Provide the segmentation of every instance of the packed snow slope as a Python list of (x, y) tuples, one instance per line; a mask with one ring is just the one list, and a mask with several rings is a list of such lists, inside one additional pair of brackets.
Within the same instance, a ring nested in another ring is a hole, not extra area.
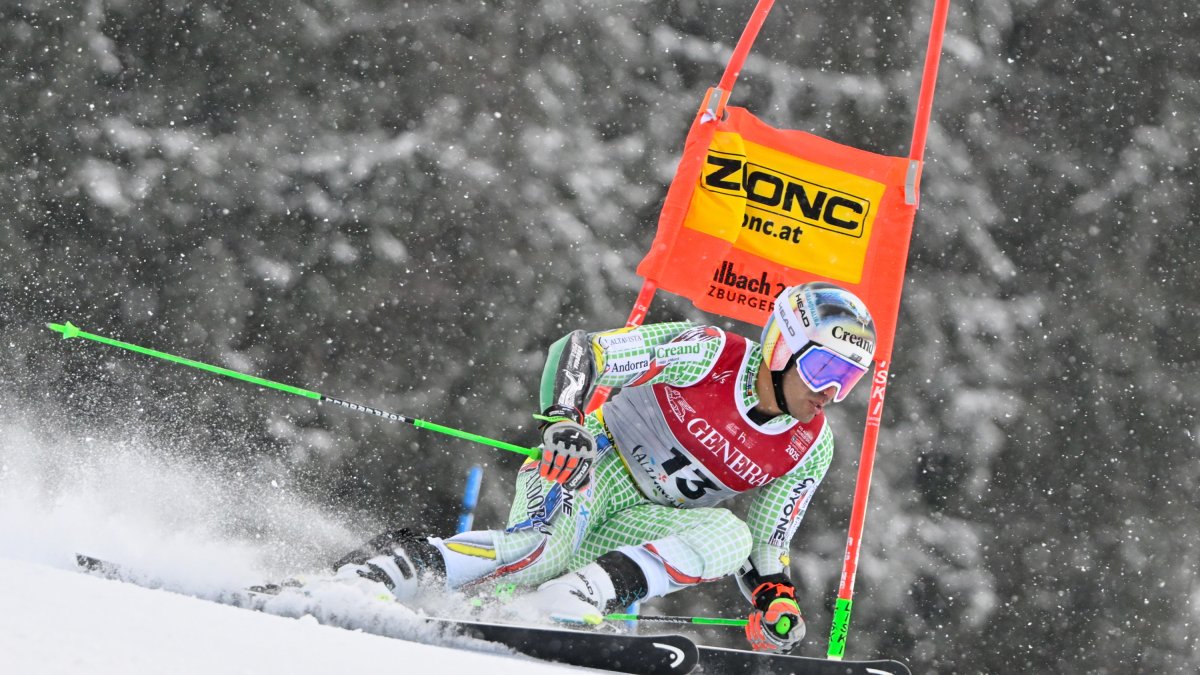
[[(0, 675), (98, 675), (278, 673), (442, 673), (533, 674), (579, 670), (531, 660), (493, 644), (437, 633), (407, 609), (335, 583), (309, 600), (274, 599), (265, 614), (207, 601), (255, 583), (328, 570), (328, 560), (360, 543), (377, 525), (315, 507), (290, 489), (287, 473), (198, 453), (178, 439), (165, 439), (138, 428), (72, 430), (70, 424), (23, 422), (9, 409), (0, 421)], [(83, 574), (75, 568), (75, 552), (119, 562), (144, 575), (157, 590)], [(355, 624), (376, 635), (333, 627), (330, 623)]]
[(321, 625), (310, 617), (292, 619), (226, 606), (162, 590), (153, 590), (24, 561), (0, 558), (0, 672), (9, 675), (125, 675), (156, 674), (191, 675), (287, 673), (291, 675), (328, 675), (332, 673), (486, 673), (490, 675), (534, 675), (582, 670), (513, 656), (416, 643)]

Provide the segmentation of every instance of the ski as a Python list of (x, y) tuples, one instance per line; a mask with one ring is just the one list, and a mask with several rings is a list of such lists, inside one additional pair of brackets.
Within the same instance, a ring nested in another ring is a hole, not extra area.
[(903, 663), (891, 660), (847, 661), (755, 652), (698, 645), (700, 667), (694, 672), (703, 674), (744, 673), (751, 675), (912, 675)]
[[(526, 656), (568, 665), (643, 675), (683, 675), (692, 671), (698, 663), (698, 648), (690, 639), (679, 635), (631, 635), (459, 620), (423, 616), (413, 618), (412, 623), (435, 627), (443, 635), (471, 638), (501, 645)], [(110, 579), (158, 589), (164, 586), (152, 577), (121, 564), (77, 553), (76, 562), (81, 569)], [(258, 611), (268, 611), (268, 602), (287, 587), (261, 587), (222, 594), (218, 602)], [(342, 616), (330, 624), (397, 639), (409, 639), (415, 631), (398, 631), (395, 625), (368, 619), (357, 625), (351, 617)]]
[(698, 663), (698, 647), (689, 639), (679, 635), (645, 636), (499, 624), (436, 618), (429, 618), (425, 622), (439, 625), (456, 634), (502, 644), (516, 651), (540, 659), (576, 666), (643, 675), (673, 675), (691, 673)]
[[(708, 675), (734, 673), (749, 675), (911, 675), (903, 663), (890, 660), (844, 661), (756, 652), (698, 645), (689, 638), (678, 635), (635, 635), (496, 623), (422, 616), (412, 618), (407, 628), (369, 617), (325, 616), (319, 607), (306, 607), (306, 611), (318, 617), (322, 623), (397, 639), (413, 640), (413, 624), (431, 626), (447, 637), (465, 637), (498, 644), (530, 657), (575, 666), (643, 675), (681, 675), (692, 672)], [(301, 592), (298, 588), (287, 585), (268, 585), (223, 593), (215, 601), (248, 609), (287, 616), (301, 616), (291, 610), (268, 607), (270, 602), (288, 592)], [(152, 588), (160, 588), (166, 585), (153, 576), (124, 565), (77, 553), (76, 562), (81, 569), (107, 578)]]

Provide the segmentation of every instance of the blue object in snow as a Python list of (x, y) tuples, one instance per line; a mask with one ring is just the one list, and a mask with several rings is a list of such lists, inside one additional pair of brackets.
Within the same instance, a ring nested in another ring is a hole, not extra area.
[(482, 465), (473, 465), (468, 473), (462, 501), (463, 511), (460, 515), (457, 528), (457, 533), (469, 531), (473, 527), (474, 514), (478, 501), (483, 473)]

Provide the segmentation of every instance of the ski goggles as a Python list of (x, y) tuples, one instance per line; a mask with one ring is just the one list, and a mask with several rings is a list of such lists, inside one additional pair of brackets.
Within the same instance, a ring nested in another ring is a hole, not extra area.
[(802, 350), (796, 360), (796, 368), (803, 382), (814, 392), (819, 392), (831, 386), (835, 386), (837, 391), (834, 397), (835, 402), (843, 401), (855, 385), (867, 371), (866, 367), (852, 361), (829, 349), (811, 341), (808, 346)]

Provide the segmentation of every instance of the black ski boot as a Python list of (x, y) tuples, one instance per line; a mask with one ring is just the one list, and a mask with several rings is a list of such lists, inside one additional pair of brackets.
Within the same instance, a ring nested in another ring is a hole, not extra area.
[(414, 533), (405, 528), (380, 534), (335, 562), (333, 566), (337, 577), (354, 575), (383, 584), (400, 601), (411, 600), (423, 586), (438, 583), (445, 578), (445, 564), (440, 552), (428, 541), (426, 536)]

